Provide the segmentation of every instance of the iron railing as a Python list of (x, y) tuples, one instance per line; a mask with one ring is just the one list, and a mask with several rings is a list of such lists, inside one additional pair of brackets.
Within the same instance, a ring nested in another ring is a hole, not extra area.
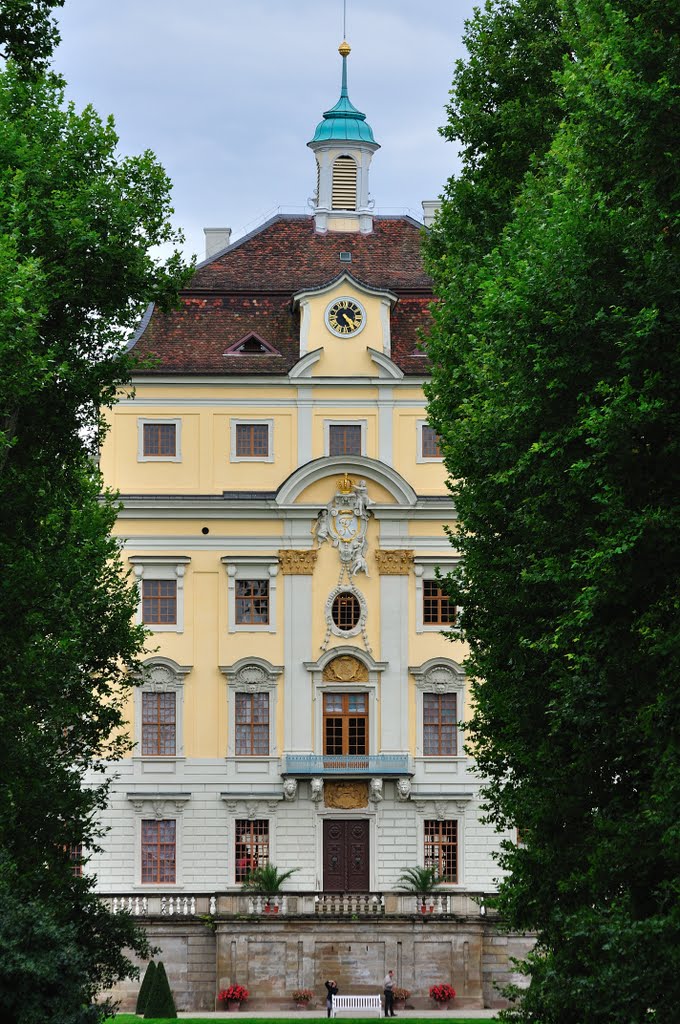
[(410, 756), (406, 754), (349, 754), (343, 755), (297, 754), (285, 754), (283, 758), (283, 774), (294, 776), (352, 775), (367, 776), (400, 776), (413, 774), (413, 770)]

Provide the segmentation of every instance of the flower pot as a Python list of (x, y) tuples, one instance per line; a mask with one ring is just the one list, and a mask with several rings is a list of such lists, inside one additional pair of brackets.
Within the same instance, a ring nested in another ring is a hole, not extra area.
[(264, 912), (268, 914), (269, 913), (271, 913), (272, 909), (272, 908), (267, 902), (264, 906)]
[(436, 1000), (435, 1005), (437, 1010), (441, 1010), (448, 1009), (450, 1000)]
[(273, 913), (278, 913), (279, 911), (279, 907), (278, 905), (274, 905), (271, 909)]
[(241, 1001), (237, 1000), (226, 1000), (226, 1009), (230, 1012), (235, 1012), (240, 1010)]
[(394, 999), (393, 1005), (395, 1010), (403, 1010), (405, 1007), (405, 1000), (398, 999)]
[(297, 1009), (300, 1010), (305, 1010), (309, 1007), (309, 1003), (305, 1001), (306, 1002), (299, 1002), (295, 1004)]

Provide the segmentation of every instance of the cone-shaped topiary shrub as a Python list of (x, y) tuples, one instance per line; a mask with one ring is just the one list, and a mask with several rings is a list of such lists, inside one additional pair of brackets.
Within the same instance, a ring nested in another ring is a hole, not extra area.
[(159, 960), (153, 979), (144, 1011), (144, 1019), (163, 1018), (177, 1018), (177, 1012), (163, 963)]
[(135, 1011), (137, 1015), (143, 1015), (156, 971), (156, 965), (154, 961), (150, 961), (147, 966), (137, 998), (136, 1007)]

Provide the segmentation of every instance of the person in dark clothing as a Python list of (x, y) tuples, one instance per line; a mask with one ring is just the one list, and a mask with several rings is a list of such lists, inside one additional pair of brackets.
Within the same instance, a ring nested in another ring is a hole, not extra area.
[(326, 980), (325, 985), (327, 992), (326, 1004), (327, 1010), (327, 1017), (331, 1017), (332, 1003), (332, 997), (338, 994), (339, 990), (335, 980)]
[(394, 983), (393, 971), (389, 970), (384, 980), (385, 1012), (385, 1017), (391, 1016), (392, 1017), (396, 1016), (393, 1009), (394, 999), (393, 989)]

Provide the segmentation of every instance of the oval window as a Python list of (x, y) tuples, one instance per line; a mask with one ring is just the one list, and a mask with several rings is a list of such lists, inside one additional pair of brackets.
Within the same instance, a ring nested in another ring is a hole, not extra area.
[(337, 628), (341, 630), (350, 630), (355, 628), (359, 622), (361, 613), (360, 603), (356, 595), (351, 592), (342, 592), (336, 596), (333, 602), (331, 612), (333, 621)]

